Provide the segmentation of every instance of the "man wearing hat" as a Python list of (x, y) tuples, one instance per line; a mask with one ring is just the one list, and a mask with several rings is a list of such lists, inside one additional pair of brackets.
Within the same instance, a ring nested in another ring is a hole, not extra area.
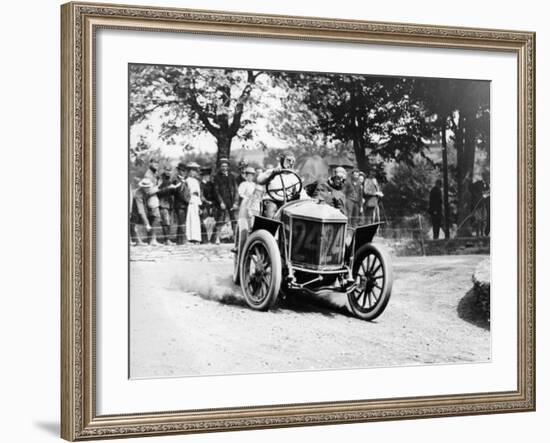
[(149, 197), (149, 192), (153, 186), (151, 179), (143, 178), (138, 185), (138, 189), (134, 192), (132, 200), (132, 206), (130, 220), (130, 235), (132, 244), (138, 246), (144, 244), (139, 235), (137, 228), (138, 225), (143, 225), (148, 234), (151, 230), (151, 225), (148, 218), (147, 201)]
[(242, 181), (238, 186), (238, 191), (241, 202), (244, 198), (248, 198), (252, 196), (256, 188), (256, 184), (254, 180), (256, 176), (256, 170), (251, 167), (246, 167), (244, 170), (245, 181)]
[(379, 201), (383, 196), (383, 194), (380, 189), (380, 187), (375, 177), (372, 173), (369, 173), (364, 182), (363, 187), (363, 195), (365, 200), (364, 207), (365, 221), (367, 224), (374, 223), (380, 220)]
[(148, 232), (148, 241), (150, 245), (158, 245), (156, 233), (160, 223), (160, 202), (158, 194), (158, 190), (159, 178), (158, 179), (159, 161), (153, 157), (149, 161), (149, 166), (143, 177), (150, 181), (152, 185), (148, 190), (147, 208), (149, 220), (151, 228)]
[(246, 167), (247, 169), (249, 165), (246, 160), (242, 159), (239, 163), (238, 166), (239, 170), (239, 174), (236, 178), (237, 187), (238, 186), (243, 182), (246, 181), (246, 171), (245, 173)]
[(350, 226), (355, 227), (360, 224), (361, 218), (362, 217), (363, 197), (362, 186), (359, 179), (359, 170), (353, 170), (351, 174), (351, 179), (345, 183), (344, 191), (346, 200), (346, 210)]
[(152, 186), (156, 186), (158, 181), (158, 177), (159, 163), (158, 159), (157, 159), (153, 157), (149, 159), (149, 165), (147, 170), (144, 175), (144, 178), (151, 180)]
[(239, 199), (237, 189), (237, 184), (234, 175), (229, 172), (229, 161), (226, 157), (219, 160), (219, 169), (214, 178), (215, 203), (216, 207), (216, 216), (215, 239), (217, 245), (220, 241), (220, 231), (227, 218), (231, 221), (232, 229), (235, 233), (236, 225), (236, 211), (238, 208), (238, 203)]
[(187, 215), (187, 211), (190, 198), (189, 190), (186, 181), (187, 175), (186, 170), (186, 166), (184, 162), (180, 162), (177, 166), (176, 171), (176, 175), (172, 183), (176, 186), (173, 192), (173, 196), (174, 210), (177, 224), (176, 239), (178, 245), (183, 245), (185, 242), (185, 227)]
[(201, 167), (200, 171), (201, 179), (201, 190), (202, 208), (201, 212), (202, 234), (202, 239), (203, 243), (207, 243), (211, 241), (215, 224), (214, 203), (216, 199), (214, 185), (212, 178), (212, 167)]
[(160, 222), (162, 229), (162, 240), (165, 245), (171, 245), (170, 234), (171, 223), (174, 198), (174, 192), (177, 187), (177, 184), (172, 183), (172, 170), (170, 165), (164, 165), (159, 181), (159, 189), (157, 194), (159, 199), (160, 218)]

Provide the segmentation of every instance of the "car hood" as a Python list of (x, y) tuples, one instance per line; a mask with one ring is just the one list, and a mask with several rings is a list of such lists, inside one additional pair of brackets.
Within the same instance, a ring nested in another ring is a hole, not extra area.
[(343, 223), (347, 222), (347, 217), (344, 215), (337, 209), (323, 202), (318, 202), (315, 200), (299, 200), (287, 204), (282, 208), (282, 212), (291, 217), (306, 219), (323, 222), (336, 222)]

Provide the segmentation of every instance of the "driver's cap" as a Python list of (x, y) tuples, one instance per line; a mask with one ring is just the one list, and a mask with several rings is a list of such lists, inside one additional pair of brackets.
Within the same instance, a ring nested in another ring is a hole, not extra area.
[(337, 176), (342, 177), (340, 178), (345, 179), (347, 175), (346, 170), (342, 167), (336, 167), (334, 171), (334, 175)]

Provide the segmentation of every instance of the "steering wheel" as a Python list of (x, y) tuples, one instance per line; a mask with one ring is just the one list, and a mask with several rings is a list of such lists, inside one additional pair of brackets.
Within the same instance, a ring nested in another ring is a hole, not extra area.
[[(302, 190), (303, 184), (301, 178), (293, 170), (287, 169), (282, 169), (275, 172), (265, 184), (267, 195), (273, 200), (279, 202), (286, 202), (294, 199)], [(288, 176), (287, 180), (284, 179)]]

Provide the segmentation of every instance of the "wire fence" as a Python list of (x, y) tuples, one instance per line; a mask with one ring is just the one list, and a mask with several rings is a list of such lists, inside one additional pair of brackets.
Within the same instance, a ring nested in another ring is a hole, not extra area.
[[(428, 241), (434, 239), (433, 227), (430, 218), (422, 213), (409, 216), (389, 218), (382, 216), (368, 219), (363, 216), (355, 217), (348, 217), (348, 227), (352, 229), (356, 227), (372, 223), (381, 222), (376, 236), (389, 241)], [(148, 232), (143, 224), (132, 223), (132, 227), (135, 231), (131, 232), (134, 242), (138, 237), (143, 241), (150, 241), (152, 234), (158, 242), (168, 240), (173, 243), (181, 243), (185, 242), (186, 223), (178, 224), (176, 215), (171, 214), (169, 222), (156, 220), (152, 227), (152, 231)], [(237, 216), (231, 217), (227, 216), (217, 220), (211, 215), (201, 216), (201, 242), (229, 242), (233, 241), (233, 231), (237, 222)], [(451, 231), (451, 238), (456, 237), (456, 224)], [(444, 238), (443, 228), (441, 226), (438, 238)]]

